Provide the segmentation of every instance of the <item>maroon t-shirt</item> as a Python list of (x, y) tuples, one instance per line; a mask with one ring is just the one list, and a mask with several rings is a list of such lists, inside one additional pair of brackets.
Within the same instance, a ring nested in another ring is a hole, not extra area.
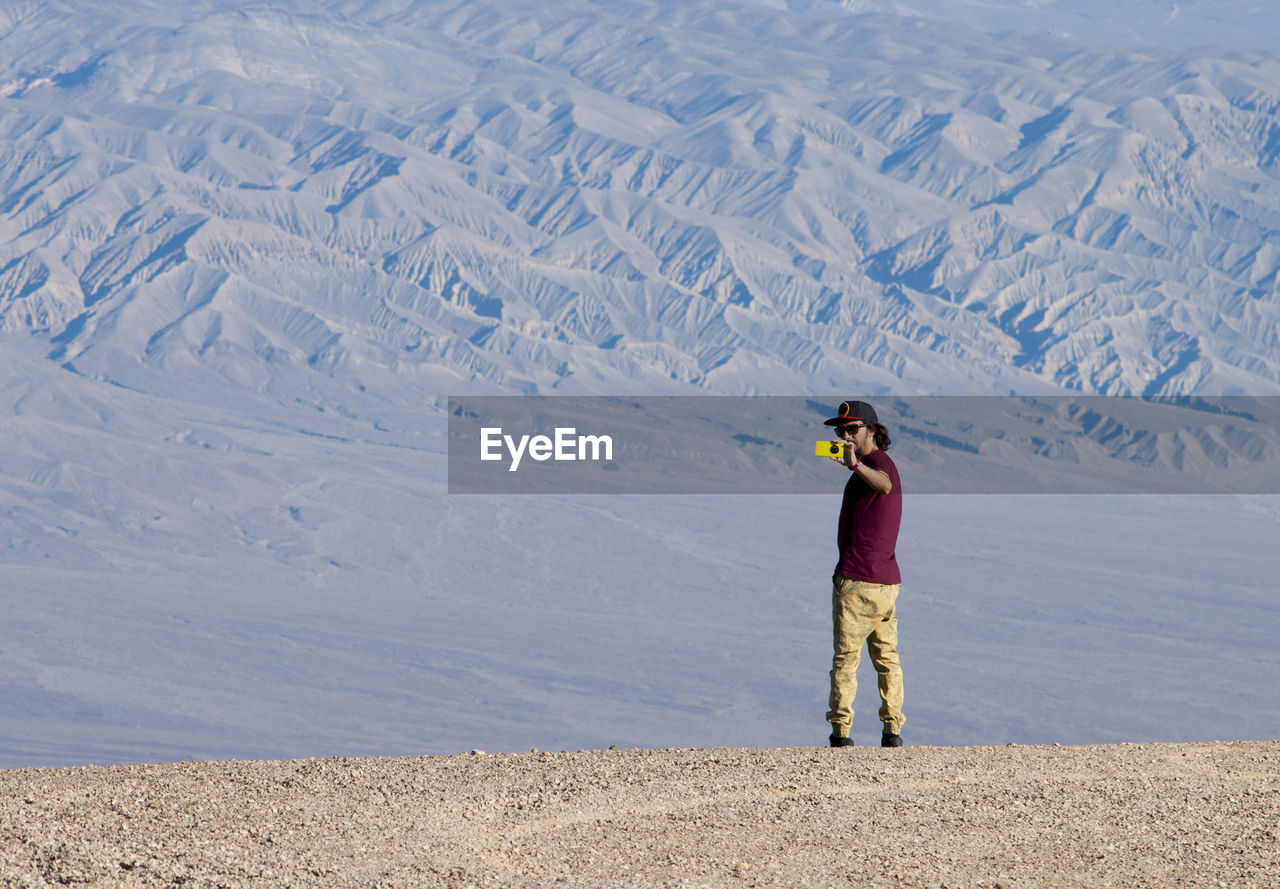
[(895, 552), (902, 514), (902, 490), (896, 465), (884, 451), (877, 450), (860, 459), (868, 467), (887, 473), (892, 481), (892, 491), (887, 495), (876, 492), (855, 472), (851, 472), (844, 491), (838, 526), (838, 544), (840, 556), (835, 573), (848, 578), (882, 584), (900, 584), (901, 580)]

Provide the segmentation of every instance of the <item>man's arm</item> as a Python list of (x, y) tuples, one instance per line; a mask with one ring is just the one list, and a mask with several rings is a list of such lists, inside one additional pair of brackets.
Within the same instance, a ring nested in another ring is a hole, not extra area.
[(892, 480), (887, 473), (873, 468), (866, 463), (858, 460), (851, 447), (845, 449), (845, 456), (844, 465), (851, 470), (860, 475), (865, 482), (877, 493), (888, 494), (892, 492)]

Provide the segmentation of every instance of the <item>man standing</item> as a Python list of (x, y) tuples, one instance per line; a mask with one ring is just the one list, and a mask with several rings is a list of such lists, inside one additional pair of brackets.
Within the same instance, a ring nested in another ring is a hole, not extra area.
[(831, 726), (831, 747), (853, 746), (850, 731), (853, 715), (852, 705), (857, 685), (856, 674), (864, 642), (878, 676), (878, 686), (882, 704), (879, 713), (883, 726), (882, 747), (901, 747), (903, 684), (897, 645), (897, 620), (895, 606), (901, 582), (895, 551), (902, 513), (902, 492), (897, 467), (885, 452), (891, 442), (872, 405), (862, 401), (846, 401), (840, 405), (837, 416), (825, 421), (846, 445), (843, 456), (830, 458), (843, 464), (851, 473), (844, 491), (838, 526), (839, 560), (833, 578), (834, 657), (830, 678), (829, 710), (826, 717)]

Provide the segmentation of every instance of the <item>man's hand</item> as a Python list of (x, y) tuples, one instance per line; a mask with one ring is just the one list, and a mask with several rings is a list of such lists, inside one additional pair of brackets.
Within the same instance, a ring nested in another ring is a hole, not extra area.
[(843, 451), (843, 457), (841, 461), (849, 470), (855, 471), (860, 464), (854, 445), (850, 442), (846, 442), (846, 445)]
[(840, 439), (833, 439), (830, 444), (841, 446), (840, 452), (836, 455), (832, 455), (827, 458), (840, 464), (851, 470), (858, 464), (853, 446), (850, 442)]

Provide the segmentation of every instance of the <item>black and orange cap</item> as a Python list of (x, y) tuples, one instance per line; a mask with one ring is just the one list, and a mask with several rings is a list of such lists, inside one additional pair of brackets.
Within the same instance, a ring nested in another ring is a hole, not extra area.
[(865, 401), (849, 400), (841, 403), (837, 411), (837, 416), (824, 421), (824, 425), (833, 426), (838, 426), (848, 422), (861, 421), (871, 424), (878, 424), (878, 418), (874, 407)]

